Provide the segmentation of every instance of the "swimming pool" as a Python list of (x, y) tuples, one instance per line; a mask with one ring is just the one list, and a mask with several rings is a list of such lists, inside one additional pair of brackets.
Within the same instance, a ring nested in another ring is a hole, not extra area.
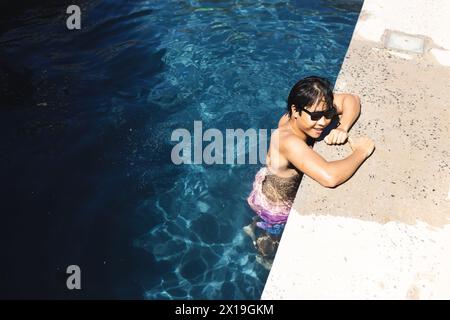
[[(2, 295), (8, 297), (195, 299), (258, 299), (269, 272), (256, 262), (254, 248), (242, 232), (242, 227), (250, 222), (252, 214), (245, 201), (259, 165), (174, 165), (170, 157), (172, 148), (171, 133), (176, 128), (192, 129), (195, 121), (202, 121), (203, 127), (224, 130), (228, 128), (274, 128), (284, 109), (288, 90), (299, 78), (313, 74), (324, 76), (335, 82), (362, 4), (360, 0), (314, 1), (162, 1), (116, 1), (82, 1), (82, 30), (69, 32), (65, 27), (65, 8), (55, 1), (47, 1), (43, 9), (34, 5), (10, 8), (12, 15), (2, 22), (1, 44), (2, 74), (1, 112), (3, 223), (2, 241), (6, 257)], [(65, 287), (65, 267), (78, 264), (83, 272), (83, 290), (74, 293)]]

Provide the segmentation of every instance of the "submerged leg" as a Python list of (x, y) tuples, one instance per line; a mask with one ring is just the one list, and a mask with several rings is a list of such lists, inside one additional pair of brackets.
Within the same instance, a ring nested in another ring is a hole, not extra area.
[(255, 233), (257, 218), (255, 217), (253, 217), (253, 221), (248, 225), (244, 227), (243, 226), (243, 231), (251, 238), (254, 246), (256, 247), (256, 237)]
[(257, 262), (262, 265), (265, 269), (270, 270), (272, 266), (273, 262), (273, 260), (264, 258), (262, 256), (258, 255), (256, 257), (256, 262)]
[(263, 258), (268, 259), (274, 259), (276, 253), (278, 248), (279, 242), (279, 236), (275, 235), (271, 235), (270, 233), (266, 233), (265, 235), (258, 237), (256, 241), (258, 253), (259, 252)]

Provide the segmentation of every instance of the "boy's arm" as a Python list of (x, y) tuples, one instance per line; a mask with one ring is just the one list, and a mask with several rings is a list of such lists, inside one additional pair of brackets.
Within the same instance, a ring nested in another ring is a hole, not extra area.
[(342, 129), (348, 132), (352, 126), (355, 122), (359, 115), (361, 110), (360, 102), (360, 98), (356, 95), (352, 94), (334, 94), (334, 103), (336, 106), (338, 115), (340, 115), (340, 124), (338, 128)]

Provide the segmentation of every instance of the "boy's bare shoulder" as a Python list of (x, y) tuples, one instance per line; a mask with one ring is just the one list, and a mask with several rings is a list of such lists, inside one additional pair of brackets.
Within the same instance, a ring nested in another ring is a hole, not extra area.
[(289, 119), (289, 117), (288, 113), (285, 113), (280, 119), (278, 123), (278, 128), (288, 123)]
[(278, 129), (278, 136), (280, 149), (282, 152), (287, 151), (293, 148), (298, 148), (303, 146), (307, 146), (306, 142), (304, 141), (296, 135), (290, 130), (289, 126), (283, 126), (279, 128)]

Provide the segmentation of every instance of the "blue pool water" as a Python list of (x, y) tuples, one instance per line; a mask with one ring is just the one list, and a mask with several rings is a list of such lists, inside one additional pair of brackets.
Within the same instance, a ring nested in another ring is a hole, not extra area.
[[(274, 128), (284, 110), (286, 98), (291, 86), (302, 77), (313, 74), (327, 77), (334, 83), (340, 68), (362, 4), (359, 0), (176, 1), (172, 0), (135, 1), (115, 0), (111, 1), (77, 1), (82, 9), (82, 30), (70, 31), (65, 28), (66, 8), (57, 1), (45, 1), (38, 5), (26, 2), (3, 9), (0, 38), (1, 83), (0, 104), (2, 222), (0, 235), (3, 250), (0, 297), (37, 298), (259, 299), (268, 273), (257, 261), (251, 241), (242, 233), (242, 227), (250, 222), (252, 214), (245, 201), (259, 165), (173, 165), (170, 156), (174, 142), (169, 140), (175, 128), (193, 129), (194, 120), (203, 121), (203, 128)], [(82, 291), (69, 291), (66, 287), (66, 267), (74, 263), (82, 269)]]

